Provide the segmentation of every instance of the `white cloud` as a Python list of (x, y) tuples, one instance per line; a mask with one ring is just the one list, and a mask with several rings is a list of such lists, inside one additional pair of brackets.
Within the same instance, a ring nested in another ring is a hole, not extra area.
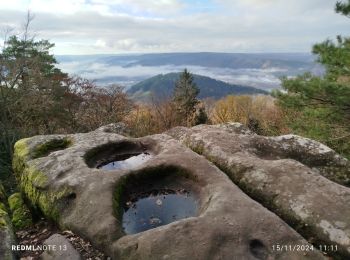
[(125, 12), (137, 14), (138, 13), (156, 13), (154, 14), (174, 13), (179, 11), (185, 6), (181, 1), (177, 0), (109, 0), (111, 1), (105, 0), (12, 0), (10, 1), (2, 1), (0, 9), (8, 10), (29, 10), (40, 13), (40, 12), (51, 13), (58, 15), (67, 14), (74, 14), (89, 11), (94, 11), (106, 15)]
[[(180, 11), (185, 5), (181, 2), (177, 0), (146, 0), (148, 1), (142, 0), (116, 0), (115, 3), (121, 5), (128, 5), (128, 6), (133, 8), (134, 11), (139, 12), (146, 12), (159, 14), (164, 13), (174, 13)], [(99, 1), (101, 0), (96, 0)]]
[(270, 52), (309, 51), (314, 43), (339, 34), (346, 35), (350, 34), (349, 19), (334, 13), (333, 8), (336, 0), (296, 0), (292, 1), (284, 0), (213, 0), (207, 7), (205, 13), (196, 11), (195, 6), (191, 6), (192, 1), (176, 0), (70, 0), (12, 0), (0, 5), (0, 27), (7, 25), (21, 24), (29, 7), (36, 17), (32, 24), (32, 28), (40, 38), (45, 38), (56, 43), (55, 52), (59, 54), (80, 54), (103, 53), (138, 52), (209, 51), (242, 52)]

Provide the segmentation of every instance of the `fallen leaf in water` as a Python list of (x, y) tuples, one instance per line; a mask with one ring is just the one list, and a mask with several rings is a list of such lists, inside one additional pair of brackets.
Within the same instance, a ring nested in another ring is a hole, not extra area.
[(159, 218), (153, 217), (151, 218), (150, 219), (150, 224), (153, 225), (157, 224), (161, 224), (162, 222)]
[(156, 204), (159, 206), (163, 205), (162, 204), (162, 200), (161, 199), (157, 199)]

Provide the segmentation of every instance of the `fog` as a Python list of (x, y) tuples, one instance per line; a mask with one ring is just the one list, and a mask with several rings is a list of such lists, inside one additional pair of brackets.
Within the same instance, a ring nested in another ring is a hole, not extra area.
[(229, 83), (247, 86), (251, 86), (267, 90), (275, 89), (280, 87), (280, 81), (279, 76), (291, 74), (285, 69), (278, 68), (258, 69), (241, 69), (221, 68), (186, 65), (177, 66), (173, 65), (151, 66), (143, 66), (137, 65), (129, 67), (86, 61), (75, 61), (71, 62), (61, 62), (58, 67), (72, 75), (77, 75), (92, 80), (96, 80), (97, 84), (106, 85), (114, 83), (122, 85), (127, 88), (143, 80), (159, 74), (163, 74), (182, 71), (186, 68), (192, 73), (206, 76)]

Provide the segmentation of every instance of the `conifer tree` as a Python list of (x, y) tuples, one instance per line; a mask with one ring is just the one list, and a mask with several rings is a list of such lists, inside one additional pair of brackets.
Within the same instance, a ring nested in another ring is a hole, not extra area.
[(194, 82), (193, 76), (186, 68), (181, 74), (178, 80), (175, 82), (175, 86), (173, 96), (173, 103), (176, 107), (176, 109), (180, 123), (188, 125), (190, 120), (193, 116), (196, 109), (196, 106), (199, 102), (197, 96), (200, 92), (198, 87)]
[[(280, 105), (284, 108), (290, 111), (292, 115), (298, 114), (298, 116), (293, 116), (290, 121), (290, 126), (296, 133), (313, 138), (325, 143), (334, 149), (350, 158), (350, 38), (346, 37), (338, 36), (336, 41), (327, 40), (313, 46), (313, 53), (318, 56), (317, 61), (322, 64), (325, 69), (324, 75), (320, 77), (307, 73), (292, 79), (283, 78), (282, 83), (283, 92), (277, 92), (276, 96)], [(336, 12), (349, 16), (350, 8), (350, 0), (347, 2), (338, 2), (335, 8)]]
[(350, 0), (347, 0), (347, 3), (343, 2), (337, 2), (336, 5), (336, 9), (335, 9), (337, 13), (340, 13), (346, 16), (350, 16)]

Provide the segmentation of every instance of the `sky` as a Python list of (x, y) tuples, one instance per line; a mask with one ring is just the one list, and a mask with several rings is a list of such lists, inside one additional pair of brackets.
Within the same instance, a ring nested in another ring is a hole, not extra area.
[(5, 32), (6, 28), (14, 28), (14, 32), (19, 32), (29, 10), (35, 17), (31, 24), (31, 32), (39, 39), (46, 39), (55, 44), (53, 51), (54, 55), (71, 54), (77, 55), (96, 54), (154, 53), (167, 52), (198, 52), (202, 51), (215, 52), (309, 52), (313, 44), (320, 42), (328, 38), (334, 39), (336, 35), (350, 35), (350, 19), (335, 13), (333, 8), (337, 0), (198, 0), (46, 0), (0, 0), (0, 29)]

